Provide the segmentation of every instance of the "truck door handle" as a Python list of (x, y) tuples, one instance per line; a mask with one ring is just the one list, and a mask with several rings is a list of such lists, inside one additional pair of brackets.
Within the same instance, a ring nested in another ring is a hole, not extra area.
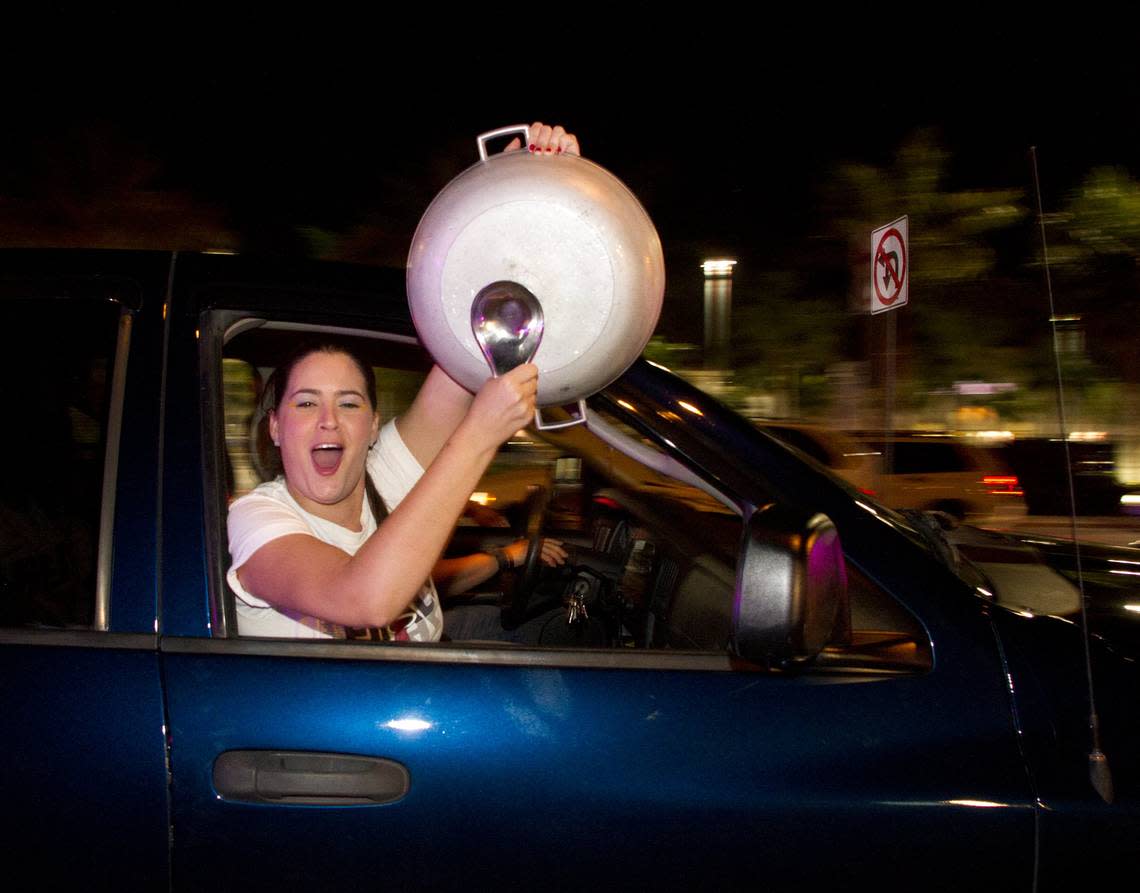
[(405, 766), (389, 759), (328, 753), (242, 750), (224, 752), (215, 759), (213, 774), (214, 788), (223, 799), (242, 802), (261, 803), (321, 805), (368, 805), (394, 802), (405, 796), (410, 787), (410, 776)]

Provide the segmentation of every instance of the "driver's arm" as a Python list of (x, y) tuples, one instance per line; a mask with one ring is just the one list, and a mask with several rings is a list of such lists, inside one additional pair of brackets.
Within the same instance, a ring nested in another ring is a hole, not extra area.
[[(440, 592), (445, 596), (453, 596), (466, 592), (495, 576), (500, 570), (498, 557), (489, 551), (458, 557), (440, 559), (432, 570), (432, 578)], [(568, 555), (561, 541), (544, 538), (542, 542), (541, 561), (551, 567), (565, 564)], [(521, 539), (502, 548), (507, 563), (512, 569), (521, 566), (527, 556), (528, 540)]]
[(452, 558), (444, 558), (437, 562), (432, 571), (432, 578), (438, 590), (444, 597), (457, 595), (466, 592), (495, 576), (499, 571), (499, 560), (491, 553), (476, 553), (470, 555)]

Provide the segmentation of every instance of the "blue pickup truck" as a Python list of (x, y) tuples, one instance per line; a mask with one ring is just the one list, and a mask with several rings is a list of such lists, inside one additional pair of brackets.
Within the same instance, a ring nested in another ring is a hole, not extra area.
[[(122, 889), (479, 888), (728, 888), (1061, 889), (1130, 871), (1140, 847), (1140, 692), (1135, 643), (1093, 627), (1091, 659), (1103, 743), (1116, 787), (1111, 805), (1089, 785), (1088, 689), (1081, 627), (1069, 617), (1005, 607), (981, 575), (951, 561), (932, 532), (876, 503), (664, 370), (642, 361), (592, 401), (586, 426), (507, 444), (455, 532), (458, 550), (546, 532), (572, 548), (567, 568), (501, 581), (477, 598), (502, 600), (507, 624), (565, 603), (540, 643), (300, 641), (238, 637), (226, 576), (226, 504), (267, 476), (258, 407), (261, 384), (292, 341), (313, 331), (354, 339), (373, 361), (384, 415), (397, 414), (429, 365), (409, 321), (400, 271), (175, 254), (7, 252), (0, 255), (4, 377), (19, 410), (5, 427), (6, 486), (0, 502), (0, 713), (3, 717), (4, 849), (10, 876), (33, 888), (104, 886)], [(1101, 572), (1140, 573), (1135, 551), (1102, 557)]]

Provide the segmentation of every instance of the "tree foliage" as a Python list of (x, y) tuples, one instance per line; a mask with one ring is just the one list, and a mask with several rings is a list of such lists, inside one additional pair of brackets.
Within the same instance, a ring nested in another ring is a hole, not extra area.
[(1125, 169), (1118, 167), (1098, 167), (1090, 171), (1079, 188), (1070, 193), (1063, 210), (1047, 220), (1061, 229), (1064, 238), (1050, 249), (1050, 263), (1086, 268), (1090, 263), (1107, 258), (1125, 258), (1134, 264), (1140, 253), (1140, 185)]
[(858, 256), (865, 255), (866, 264), (870, 263), (870, 232), (905, 213), (910, 219), (911, 288), (915, 290), (977, 278), (992, 271), (996, 255), (991, 238), (997, 232), (1024, 221), (1028, 215), (1022, 189), (976, 189), (954, 190), (946, 188), (951, 157), (933, 130), (920, 130), (905, 140), (890, 164), (882, 167), (859, 163), (840, 164), (826, 187), (831, 197), (824, 200), (831, 208), (830, 225), (836, 235), (847, 240)]

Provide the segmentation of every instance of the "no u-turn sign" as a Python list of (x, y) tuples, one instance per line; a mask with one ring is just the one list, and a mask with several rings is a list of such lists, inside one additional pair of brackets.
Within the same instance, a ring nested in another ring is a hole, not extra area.
[(872, 260), (872, 289), (871, 310), (873, 314), (895, 309), (908, 304), (909, 265), (908, 244), (908, 217), (904, 216), (872, 232), (871, 238)]

